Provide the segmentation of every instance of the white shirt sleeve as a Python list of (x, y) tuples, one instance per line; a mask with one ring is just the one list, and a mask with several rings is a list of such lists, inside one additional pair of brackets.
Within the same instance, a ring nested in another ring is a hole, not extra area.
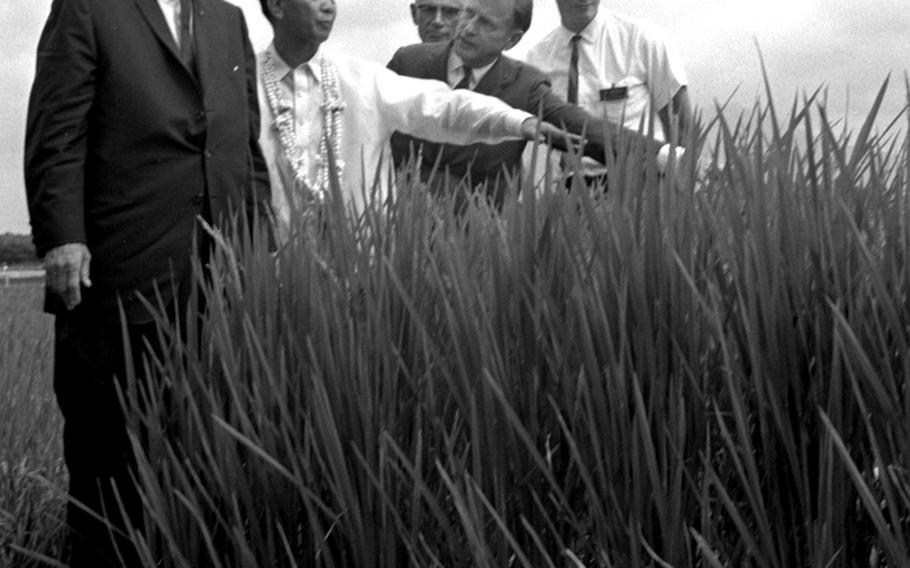
[(661, 30), (653, 26), (642, 25), (640, 38), (640, 47), (647, 71), (649, 89), (654, 109), (660, 109), (668, 105), (677, 91), (688, 83), (687, 77), (682, 63), (675, 50), (664, 35)]
[(494, 144), (513, 139), (521, 138), (521, 124), (532, 115), (524, 111), (513, 108), (497, 98), (479, 94), (469, 90), (452, 90), (445, 82), (401, 76), (378, 65), (372, 88), (385, 122), (393, 129), (431, 141), (463, 145), (480, 142)]

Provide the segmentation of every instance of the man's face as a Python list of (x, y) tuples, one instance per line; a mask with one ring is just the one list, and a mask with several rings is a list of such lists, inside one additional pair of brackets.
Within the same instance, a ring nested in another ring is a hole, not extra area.
[(328, 39), (332, 29), (336, 15), (336, 7), (335, 0), (280, 0), (281, 18), (276, 18), (274, 26), (281, 26), (283, 32), (288, 36), (300, 41), (321, 43)]
[(417, 0), (410, 6), (413, 21), (417, 27), (421, 42), (432, 42), (449, 41), (453, 34), (456, 20), (460, 11), (462, 0)]
[(456, 26), (454, 48), (457, 55), (470, 67), (481, 67), (492, 62), (505, 50), (516, 45), (524, 33), (515, 25), (513, 0), (465, 0)]
[(599, 0), (556, 0), (557, 6), (564, 26), (573, 31), (580, 31), (596, 16), (599, 4)]

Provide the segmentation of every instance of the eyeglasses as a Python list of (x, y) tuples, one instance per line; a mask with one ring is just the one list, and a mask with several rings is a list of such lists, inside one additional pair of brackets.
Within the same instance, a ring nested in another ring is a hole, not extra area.
[(457, 17), (461, 10), (459, 7), (438, 5), (427, 3), (420, 3), (418, 4), (414, 4), (414, 7), (420, 17), (427, 18), (453, 19)]

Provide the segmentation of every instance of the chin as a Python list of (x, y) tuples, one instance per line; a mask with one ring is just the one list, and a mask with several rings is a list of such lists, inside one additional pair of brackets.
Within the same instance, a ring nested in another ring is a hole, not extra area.
[(471, 53), (458, 50), (455, 50), (455, 52), (458, 56), (466, 65), (473, 66), (473, 62), (475, 59)]
[(450, 39), (450, 35), (448, 34), (436, 32), (433, 32), (425, 34), (425, 41), (430, 42), (437, 42), (446, 41)]

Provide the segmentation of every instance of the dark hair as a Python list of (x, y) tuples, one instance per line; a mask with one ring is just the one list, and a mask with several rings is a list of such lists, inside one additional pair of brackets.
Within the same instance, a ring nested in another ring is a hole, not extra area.
[(533, 9), (533, 0), (513, 0), (514, 4), (514, 14), (513, 16), (515, 25), (524, 33), (527, 32), (531, 25)]
[(263, 13), (267, 20), (271, 21), (271, 16), (267, 6), (267, 0), (260, 0), (261, 8)]

